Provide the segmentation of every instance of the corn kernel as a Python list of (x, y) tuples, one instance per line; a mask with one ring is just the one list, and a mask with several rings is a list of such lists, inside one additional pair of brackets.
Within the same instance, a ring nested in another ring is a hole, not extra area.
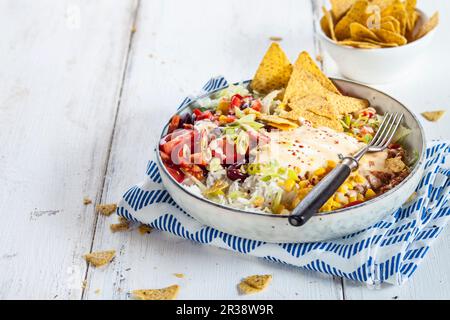
[(372, 197), (376, 196), (376, 194), (372, 189), (368, 189), (365, 194), (365, 197), (371, 199), (369, 198), (374, 198)]
[(315, 169), (314, 175), (321, 176), (325, 174), (326, 172), (325, 168), (320, 168), (316, 170)]
[(332, 160), (328, 160), (327, 163), (327, 167), (331, 168), (335, 168), (337, 164), (336, 163), (336, 162)]
[(297, 175), (299, 175), (301, 172), (301, 168), (296, 166), (293, 168)]
[(364, 177), (360, 176), (362, 175), (356, 174), (354, 177), (354, 181), (358, 183), (364, 183), (365, 181)]
[(347, 188), (347, 192), (349, 190), (353, 190), (354, 186), (353, 188), (353, 184), (352, 184), (348, 182), (346, 183), (345, 184)]
[(257, 207), (261, 206), (264, 202), (265, 198), (264, 200), (264, 197), (261, 196), (257, 196), (257, 198), (256, 196), (253, 202), (253, 205)]
[(301, 181), (300, 181), (298, 185), (299, 185), (299, 189), (300, 187), (301, 189), (307, 187), (309, 185), (309, 181), (307, 180), (303, 180)]
[(357, 196), (357, 201), (364, 201), (365, 200), (363, 195), (358, 193)]
[(355, 196), (351, 197), (349, 197), (349, 202), (353, 202), (357, 201), (357, 197)]
[(337, 191), (344, 194), (348, 191), (348, 186), (347, 188), (346, 184), (344, 184), (340, 186)]
[(294, 209), (300, 202), (302, 200), (300, 196), (296, 196), (293, 200), (290, 207), (292, 209)]
[(273, 213), (277, 214), (281, 214), (281, 213), (285, 208), (285, 206), (281, 204), (280, 204), (276, 206), (275, 206), (272, 211), (273, 211)]
[(331, 211), (332, 209), (333, 202), (334, 202), (332, 198), (331, 198), (329, 199), (328, 199), (326, 203), (321, 207), (320, 211), (323, 212)]
[(295, 185), (295, 181), (291, 179), (287, 179), (284, 183), (284, 186), (283, 186), (286, 192), (288, 192), (292, 191), (292, 190)]

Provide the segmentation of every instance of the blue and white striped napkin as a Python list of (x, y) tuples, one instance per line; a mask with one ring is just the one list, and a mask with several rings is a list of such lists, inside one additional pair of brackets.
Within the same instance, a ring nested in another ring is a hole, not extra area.
[[(417, 195), (415, 199), (394, 211), (389, 217), (367, 229), (340, 239), (313, 243), (276, 244), (246, 239), (227, 234), (201, 224), (192, 218), (177, 205), (164, 188), (155, 162), (150, 160), (147, 167), (145, 180), (129, 189), (123, 196), (117, 209), (117, 214), (127, 219), (147, 224), (154, 228), (171, 233), (177, 236), (197, 242), (263, 258), (275, 262), (293, 265), (299, 267), (374, 285), (384, 282), (399, 285), (410, 279), (429, 250), (433, 242), (443, 230), (450, 215), (450, 170), (445, 162), (450, 152), (450, 142), (434, 141), (429, 144), (426, 154), (426, 166), (424, 175), (416, 191)], [(226, 86), (227, 82), (222, 76), (208, 80), (202, 91), (208, 92)], [(181, 106), (186, 105), (193, 98), (186, 98)]]

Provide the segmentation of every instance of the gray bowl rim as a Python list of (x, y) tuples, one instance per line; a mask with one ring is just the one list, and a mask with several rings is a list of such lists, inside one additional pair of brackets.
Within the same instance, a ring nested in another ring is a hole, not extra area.
[[(353, 206), (323, 213), (317, 213), (312, 217), (322, 217), (326, 216), (346, 213), (352, 210), (366, 206), (382, 200), (398, 190), (419, 171), (425, 157), (426, 149), (426, 142), (423, 127), (418, 119), (407, 107), (397, 100), (389, 95), (379, 90), (357, 82), (344, 79), (329, 77), (334, 83), (339, 82), (344, 82), (369, 89), (375, 91), (399, 104), (414, 120), (419, 127), (422, 140), (422, 151), (419, 158), (416, 162), (414, 168), (404, 180), (392, 189), (381, 195)], [(181, 183), (177, 182), (167, 170), (161, 159), (159, 149), (159, 143), (166, 134), (169, 123), (169, 121), (163, 128), (155, 150), (157, 161), (159, 166), (169, 178), (173, 184), (177, 186), (181, 191), (203, 202), (214, 206), (220, 208), (242, 214), (249, 214), (266, 217), (286, 219), (291, 215), (273, 214), (243, 210), (229, 206), (217, 203), (188, 191)], [(180, 114), (184, 111), (192, 106), (197, 101), (212, 95), (231, 86), (227, 85), (196, 97), (190, 102), (178, 110), (172, 115)], [(233, 83), (233, 85), (248, 85), (252, 80), (246, 80), (239, 82)]]

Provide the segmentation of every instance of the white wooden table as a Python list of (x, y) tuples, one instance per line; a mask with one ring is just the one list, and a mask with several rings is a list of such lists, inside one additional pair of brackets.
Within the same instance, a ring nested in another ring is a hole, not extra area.
[[(89, 195), (95, 203), (116, 202), (127, 187), (140, 180), (161, 128), (184, 96), (197, 91), (210, 76), (221, 74), (234, 81), (251, 78), (273, 35), (282, 37), (282, 46), (293, 61), (300, 50), (307, 50), (313, 55), (324, 55), (324, 70), (331, 76), (339, 76), (333, 63), (314, 40), (313, 25), (314, 0), (263, 1), (259, 0), (190, 0), (40, 0), (0, 0), (0, 28), (3, 32), (0, 50), (0, 298), (61, 299), (126, 299), (130, 289), (161, 287), (177, 283), (182, 286), (180, 299), (240, 298), (235, 286), (243, 276), (258, 273), (271, 273), (275, 279), (269, 291), (249, 297), (257, 299), (389, 299), (450, 298), (450, 228), (441, 236), (412, 280), (401, 288), (388, 287), (375, 290), (353, 283), (189, 242), (158, 232), (143, 236), (136, 232), (112, 233), (108, 227), (116, 218), (95, 215), (93, 205), (84, 206), (82, 198)], [(411, 65), (411, 73), (403, 81), (378, 87), (402, 101), (417, 113), (431, 109), (448, 109), (449, 102), (450, 1), (423, 1), (419, 4), (431, 13), (439, 5), (442, 21), (434, 43), (429, 49), (426, 65)], [(88, 268), (81, 256), (90, 250), (116, 249), (118, 253), (113, 263), (105, 269)], [(450, 138), (448, 118), (436, 124), (423, 122), (429, 139)], [(185, 279), (175, 278), (172, 273), (185, 273)], [(80, 286), (84, 279), (87, 284), (85, 290)]]

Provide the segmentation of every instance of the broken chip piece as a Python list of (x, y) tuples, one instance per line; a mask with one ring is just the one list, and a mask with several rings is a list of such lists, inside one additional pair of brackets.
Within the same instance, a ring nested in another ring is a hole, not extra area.
[(124, 221), (126, 222), (121, 222), (109, 225), (112, 232), (117, 232), (129, 230), (130, 224), (128, 221)]
[(117, 207), (117, 205), (113, 203), (114, 204), (98, 204), (96, 207), (96, 212), (106, 216), (109, 216), (116, 211)]
[(132, 293), (132, 297), (139, 300), (175, 300), (179, 292), (180, 287), (177, 285), (173, 285), (168, 287), (160, 289), (152, 289), (134, 290), (130, 293)]
[(270, 283), (272, 279), (272, 275), (253, 275), (243, 279), (239, 285), (239, 287), (240, 291), (244, 294), (252, 294), (260, 292), (266, 288)]
[(109, 251), (104, 251), (94, 252), (84, 255), (85, 260), (92, 265), (96, 267), (99, 267), (110, 263), (115, 256), (115, 250), (107, 250)]
[(434, 122), (440, 120), (445, 113), (445, 111), (444, 110), (441, 110), (437, 111), (430, 111), (421, 113), (422, 116), (429, 121)]

